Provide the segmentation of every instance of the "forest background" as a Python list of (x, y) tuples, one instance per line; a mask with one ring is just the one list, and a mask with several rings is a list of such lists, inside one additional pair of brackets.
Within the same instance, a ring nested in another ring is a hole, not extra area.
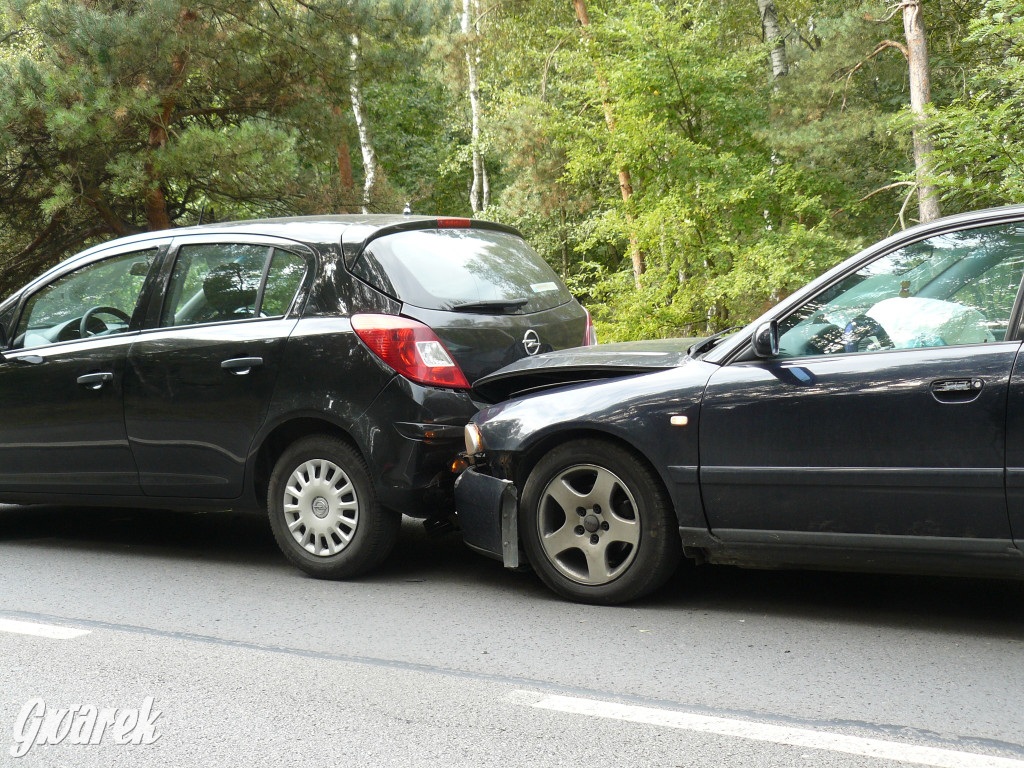
[(516, 225), (593, 313), (601, 341), (700, 334), (745, 322), (797, 287), (868, 243), (916, 222), (968, 209), (1024, 201), (1024, 3), (1020, 0), (907, 0), (894, 4), (790, 0), (74, 0), (0, 0), (0, 296), (84, 246), (136, 232), (238, 218), (361, 211), (471, 215)]

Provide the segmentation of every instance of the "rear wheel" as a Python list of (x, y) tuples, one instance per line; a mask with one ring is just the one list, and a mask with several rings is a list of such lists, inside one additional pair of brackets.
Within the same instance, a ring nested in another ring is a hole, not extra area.
[(520, 511), (519, 528), (528, 557), (541, 579), (558, 594), (576, 601), (598, 604), (617, 604), (644, 596), (663, 584), (673, 572), (682, 554), (676, 519), (661, 483), (650, 468), (628, 451), (604, 440), (588, 439), (565, 443), (542, 457), (525, 482)]
[(318, 435), (299, 439), (284, 452), (277, 462), (270, 479), (268, 494), (268, 510), (271, 527), (278, 544), (287, 558), (305, 572), (318, 578), (337, 579), (358, 576), (380, 564), (394, 548), (400, 528), (401, 515), (381, 508), (376, 498), (366, 465), (361, 456), (348, 444), (332, 436)]

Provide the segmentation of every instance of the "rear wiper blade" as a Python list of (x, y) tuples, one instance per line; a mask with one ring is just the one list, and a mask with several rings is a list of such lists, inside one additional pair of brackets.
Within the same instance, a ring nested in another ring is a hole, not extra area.
[(701, 340), (690, 346), (687, 350), (687, 355), (692, 358), (709, 350), (716, 345), (719, 340), (727, 334), (739, 329), (743, 326), (734, 326), (718, 332)]
[(485, 300), (473, 302), (466, 302), (454, 305), (449, 308), (452, 311), (474, 313), (481, 313), (489, 311), (507, 312), (518, 309), (527, 304), (531, 300), (527, 297), (520, 298), (489, 300)]

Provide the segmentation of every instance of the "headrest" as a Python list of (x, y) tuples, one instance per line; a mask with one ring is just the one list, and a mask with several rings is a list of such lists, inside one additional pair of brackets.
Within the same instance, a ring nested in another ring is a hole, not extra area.
[(237, 309), (253, 306), (258, 292), (259, 276), (253, 274), (238, 264), (225, 264), (213, 268), (205, 279), (203, 285), (204, 295), (209, 305), (217, 312), (223, 314), (233, 314)]

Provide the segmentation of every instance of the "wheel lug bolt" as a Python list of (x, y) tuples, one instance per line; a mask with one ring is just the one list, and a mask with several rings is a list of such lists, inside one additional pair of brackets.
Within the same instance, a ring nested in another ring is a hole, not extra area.
[(599, 537), (596, 533), (592, 535), (591, 534), (590, 541), (592, 544), (597, 544), (599, 541)]
[(582, 517), (586, 515), (586, 511), (585, 508), (581, 507), (577, 507), (576, 511), (578, 515)]
[(574, 532), (578, 535), (583, 535), (585, 532), (583, 526), (576, 526), (574, 530)]
[(601, 527), (603, 531), (608, 531), (610, 527), (608, 522), (606, 521), (605, 521), (601, 523)]
[(601, 514), (602, 512), (600, 505), (595, 504), (593, 508), (593, 512), (596, 514)]

